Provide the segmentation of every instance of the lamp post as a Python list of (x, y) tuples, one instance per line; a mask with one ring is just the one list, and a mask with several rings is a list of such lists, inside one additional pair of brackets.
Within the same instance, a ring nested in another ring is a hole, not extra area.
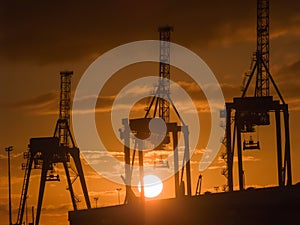
[(11, 178), (10, 163), (10, 153), (13, 149), (13, 146), (8, 146), (10, 147), (6, 147), (5, 150), (7, 152), (8, 156), (8, 183), (9, 187), (8, 185), (9, 193), (9, 225), (12, 225), (12, 214), (11, 207), (12, 209), (11, 202)]
[(115, 189), (117, 190), (118, 194), (118, 202), (120, 206), (120, 191), (123, 189), (120, 188)]
[(97, 208), (97, 202), (99, 198), (98, 197), (94, 197), (95, 203), (96, 203), (96, 207), (94, 208)]

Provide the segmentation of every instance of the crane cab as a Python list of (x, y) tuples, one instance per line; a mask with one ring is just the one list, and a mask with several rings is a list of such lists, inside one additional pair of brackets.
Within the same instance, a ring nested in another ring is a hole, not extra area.
[(260, 145), (259, 141), (257, 141), (255, 142), (252, 137), (253, 136), (250, 136), (249, 141), (244, 140), (243, 143), (243, 150), (260, 150)]

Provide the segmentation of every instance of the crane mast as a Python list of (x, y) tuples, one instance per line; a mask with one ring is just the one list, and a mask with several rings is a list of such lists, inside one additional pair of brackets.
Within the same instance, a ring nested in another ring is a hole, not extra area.
[(160, 79), (159, 80), (158, 92), (159, 104), (159, 117), (163, 119), (166, 123), (170, 121), (170, 103), (166, 100), (165, 100), (170, 93), (170, 48), (171, 32), (173, 28), (169, 26), (165, 26), (158, 29), (160, 38), (160, 56), (159, 75)]
[[(276, 135), (277, 165), (278, 186), (282, 187), (291, 185), (292, 181), (290, 146), (289, 121), (289, 115), (288, 106), (285, 102), (269, 70), (269, 0), (257, 0), (257, 41), (256, 52), (253, 66), (250, 73), (246, 74), (247, 82), (242, 89), (243, 92), (241, 97), (233, 99), (233, 102), (226, 102), (226, 136), (224, 140), (226, 140), (226, 155), (223, 157), (227, 163), (227, 167), (223, 172), (227, 179), (227, 184), (229, 191), (233, 191), (233, 168), (234, 148), (237, 147), (238, 165), (238, 171), (239, 189), (244, 191), (245, 185), (245, 172), (243, 168), (242, 150), (261, 150), (260, 140), (254, 141), (252, 136), (258, 126), (268, 126), (271, 124), (270, 113), (275, 113)], [(248, 90), (253, 77), (255, 77), (255, 83), (254, 96), (246, 96)], [(270, 93), (269, 87), (270, 81), (280, 100), (274, 100)], [(242, 134), (250, 135), (249, 140), (244, 139), (242, 144)], [(281, 113), (283, 115), (284, 129), (281, 129), (282, 119)], [(285, 137), (282, 142), (283, 131)], [(233, 125), (233, 133), (232, 130), (232, 123)]]
[(257, 0), (257, 48), (256, 52), (257, 70), (257, 75), (255, 91), (255, 97), (269, 96), (269, 76), (267, 72), (269, 69), (269, 0)]
[[(88, 192), (83, 172), (83, 170), (80, 158), (80, 150), (75, 146), (75, 142), (72, 136), (69, 124), (70, 118), (71, 96), (71, 76), (73, 75), (73, 71), (64, 71), (60, 73), (61, 79), (61, 83), (59, 113), (59, 118), (56, 123), (55, 131), (52, 137), (45, 137), (31, 138), (28, 151), (24, 153), (24, 157), (28, 161), (22, 165), (25, 171), (18, 213), (17, 221), (14, 225), (21, 225), (23, 222), (23, 217), (28, 189), (29, 187), (31, 173), (32, 169), (41, 169), (39, 190), (38, 197), (38, 201), (36, 211), (35, 225), (39, 225), (41, 210), (42, 212), (42, 205), (46, 182), (53, 181), (60, 181), (59, 174), (56, 173), (55, 168), (56, 164), (62, 164), (64, 168), (68, 185), (67, 189), (70, 193), (72, 203), (74, 210), (78, 209), (77, 204), (78, 200), (75, 195), (73, 187), (74, 181), (79, 177), (84, 198), (88, 209), (91, 208)], [(71, 167), (70, 163), (72, 158), (76, 168), (72, 168), (73, 180), (69, 168)]]
[(65, 121), (65, 123), (59, 123), (58, 126), (58, 135), (60, 143), (63, 146), (68, 146), (69, 144), (69, 140), (68, 142), (69, 137), (69, 133), (67, 128), (67, 124), (70, 124), (70, 118), (71, 98), (71, 78), (73, 74), (73, 71), (64, 71), (60, 72), (60, 80), (61, 78), (60, 87), (60, 105), (59, 109), (60, 109), (59, 113), (59, 117), (60, 121)]

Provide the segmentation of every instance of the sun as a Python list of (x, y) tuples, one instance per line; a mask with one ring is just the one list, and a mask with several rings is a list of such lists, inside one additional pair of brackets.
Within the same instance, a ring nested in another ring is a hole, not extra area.
[[(163, 188), (163, 184), (159, 177), (158, 177), (154, 175), (147, 175), (143, 177), (144, 183), (144, 193), (145, 197), (149, 198), (153, 198), (156, 197), (162, 192)], [(140, 193), (141, 191), (141, 186), (139, 181), (138, 185), (138, 189)]]

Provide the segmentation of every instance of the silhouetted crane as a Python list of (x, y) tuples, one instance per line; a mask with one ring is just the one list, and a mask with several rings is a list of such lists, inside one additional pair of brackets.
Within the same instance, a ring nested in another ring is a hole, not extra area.
[[(254, 133), (257, 126), (266, 126), (270, 125), (270, 112), (275, 112), (276, 130), (277, 154), (278, 182), (279, 186), (292, 185), (290, 149), (289, 121), (288, 106), (285, 102), (270, 72), (269, 65), (269, 0), (257, 0), (257, 47), (254, 59), (254, 63), (250, 73), (246, 77), (247, 82), (242, 90), (243, 92), (241, 97), (233, 99), (233, 102), (226, 102), (226, 155), (227, 169), (222, 173), (227, 176), (229, 191), (233, 191), (233, 161), (235, 141), (236, 141), (238, 158), (239, 184), (240, 191), (244, 189), (244, 173), (242, 161), (242, 152), (241, 133)], [(243, 150), (253, 150), (261, 148), (259, 141), (254, 141), (252, 136), (249, 141), (244, 141)], [(282, 150), (281, 125), (280, 114), (282, 111), (284, 118), (284, 134), (285, 138), (284, 151), (284, 158), (282, 161)], [(254, 76), (256, 76), (253, 96), (249, 97), (247, 93)], [(270, 93), (270, 83), (272, 84), (280, 100), (274, 100)], [(233, 135), (232, 132), (232, 123), (233, 125)]]
[[(59, 118), (57, 121), (53, 137), (30, 138), (29, 151), (24, 153), (24, 158), (27, 158), (27, 163), (23, 167), (25, 171), (18, 213), (16, 225), (21, 225), (23, 221), (23, 217), (30, 178), (32, 168), (37, 169), (41, 169), (41, 174), (37, 209), (36, 214), (35, 225), (39, 224), (40, 215), (41, 211), (44, 192), (46, 181), (60, 181), (59, 175), (55, 173), (54, 169), (57, 163), (62, 163), (65, 171), (68, 185), (67, 190), (69, 190), (74, 210), (77, 210), (77, 199), (74, 193), (73, 187), (72, 185), (76, 178), (79, 177), (87, 208), (91, 208), (90, 202), (80, 159), (80, 151), (76, 146), (69, 127), (71, 100), (71, 77), (74, 71), (64, 71), (60, 73), (61, 77), (60, 103), (59, 112)], [(76, 176), (72, 181), (69, 170), (71, 159), (73, 159), (76, 169), (72, 169), (76, 174)]]

